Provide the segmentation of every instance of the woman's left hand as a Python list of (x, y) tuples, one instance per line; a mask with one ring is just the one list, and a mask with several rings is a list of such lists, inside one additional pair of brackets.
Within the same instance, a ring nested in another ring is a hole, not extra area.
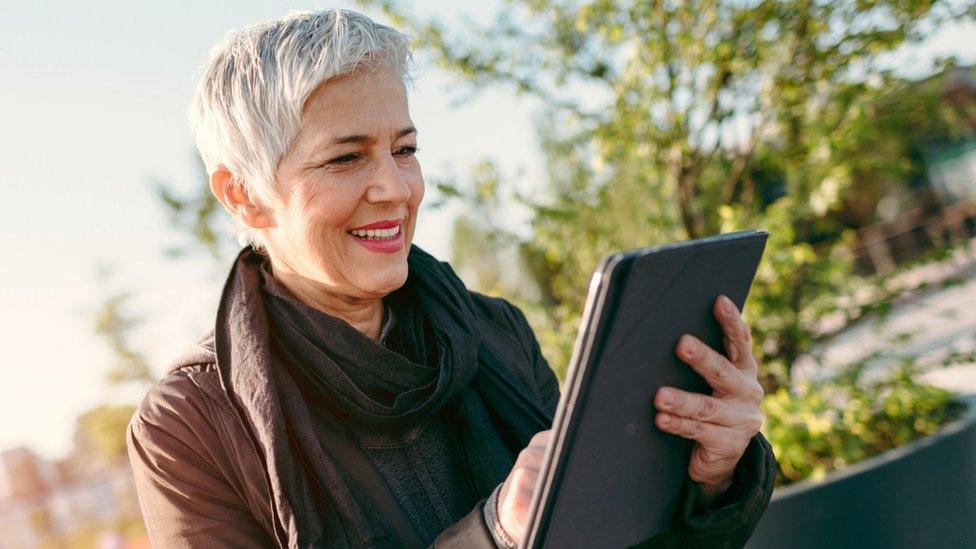
[(677, 355), (702, 376), (713, 390), (710, 396), (667, 387), (662, 388), (655, 394), (654, 405), (659, 410), (654, 421), (660, 430), (696, 441), (688, 468), (689, 477), (698, 484), (707, 498), (715, 499), (730, 487), (735, 469), (750, 441), (762, 427), (763, 418), (759, 408), (764, 392), (758, 381), (758, 365), (752, 352), (750, 331), (737, 308), (727, 297), (721, 296), (715, 302), (714, 313), (724, 332), (725, 355), (710, 348), (700, 340), (686, 334), (678, 341)]

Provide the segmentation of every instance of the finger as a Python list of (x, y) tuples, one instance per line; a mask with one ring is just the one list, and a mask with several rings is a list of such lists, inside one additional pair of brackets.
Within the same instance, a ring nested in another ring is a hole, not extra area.
[(666, 387), (659, 390), (655, 397), (654, 404), (659, 411), (673, 415), (726, 427), (738, 429), (753, 435), (761, 429), (763, 422), (763, 416), (757, 407), (744, 406), (740, 403), (731, 403), (711, 396), (688, 392), (673, 388)]
[(517, 458), (516, 463), (517, 466), (533, 466), (537, 469), (542, 462), (545, 452), (545, 447), (536, 447), (530, 446), (522, 450)]
[(729, 361), (725, 356), (712, 349), (695, 337), (686, 334), (679, 340), (678, 349), (678, 356), (688, 364), (705, 379), (709, 386), (721, 394), (748, 397), (754, 394), (755, 388), (751, 386), (749, 378)]
[(511, 474), (513, 485), (520, 489), (525, 486), (534, 487), (534, 485), (539, 473), (538, 469), (525, 466), (515, 466)]
[(518, 497), (526, 502), (526, 504), (530, 503), (534, 494), (538, 475), (531, 478), (527, 478), (527, 482), (523, 483), (519, 488)]
[(513, 517), (520, 519), (527, 512), (537, 478), (537, 473), (521, 469), (515, 469), (512, 474), (512, 487), (503, 498), (499, 498), (500, 510), (503, 513), (514, 513)]
[(727, 297), (723, 295), (715, 300), (714, 313), (723, 330), (725, 347), (728, 358), (737, 368), (750, 370), (757, 367), (752, 350), (751, 332), (735, 304)]
[(675, 415), (715, 424), (729, 426), (735, 425), (742, 420), (743, 411), (736, 409), (720, 399), (711, 396), (688, 392), (677, 389), (665, 387), (659, 390), (655, 396), (654, 403), (658, 410)]
[(686, 438), (697, 442), (706, 448), (715, 455), (723, 456), (734, 452), (734, 447), (739, 438), (743, 438), (743, 434), (729, 428), (665, 413), (659, 413), (654, 420), (660, 430)]
[(551, 437), (552, 429), (547, 430), (538, 432), (531, 438), (529, 442), (529, 446), (541, 446), (545, 447), (548, 443)]
[(512, 484), (505, 497), (507, 501), (519, 501), (526, 502), (531, 499), (539, 476), (539, 472), (525, 468), (518, 468), (513, 471), (512, 476)]
[(728, 415), (727, 405), (717, 398), (706, 395), (696, 394), (671, 388), (661, 388), (655, 395), (654, 403), (657, 409), (674, 415), (686, 417), (706, 422), (721, 423), (720, 419)]

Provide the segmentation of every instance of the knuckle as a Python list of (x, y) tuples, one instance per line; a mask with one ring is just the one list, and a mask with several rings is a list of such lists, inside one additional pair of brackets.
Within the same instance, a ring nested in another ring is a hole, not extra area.
[(530, 440), (525, 450), (532, 448), (544, 448), (548, 443), (550, 432), (549, 430), (536, 433)]
[(520, 521), (529, 511), (530, 502), (528, 498), (523, 497), (519, 496), (521, 497), (516, 497), (512, 503), (511, 509), (519, 519)]
[(699, 418), (706, 421), (715, 417), (718, 407), (715, 399), (708, 397), (704, 397), (702, 400), (698, 415), (699, 415)]
[(521, 474), (525, 474), (525, 472), (531, 471), (534, 467), (538, 467), (539, 460), (535, 459), (532, 455), (527, 455), (519, 464), (519, 471), (525, 471)]
[(715, 379), (719, 381), (726, 381), (731, 376), (732, 372), (731, 366), (723, 361), (716, 361), (713, 370)]
[(508, 500), (499, 506), (499, 514), (516, 523), (520, 522), (527, 511), (527, 504), (522, 501), (517, 494), (513, 494)]
[(512, 475), (512, 483), (515, 488), (517, 494), (517, 488), (526, 482), (528, 474), (527, 468), (522, 466), (518, 466), (513, 470)]
[(746, 345), (751, 343), (751, 333), (750, 329), (746, 323), (740, 319), (736, 324), (733, 331), (734, 335), (733, 337), (741, 344)]
[(544, 447), (530, 445), (521, 450), (516, 461), (518, 464), (523, 465), (529, 464), (536, 460), (544, 451)]

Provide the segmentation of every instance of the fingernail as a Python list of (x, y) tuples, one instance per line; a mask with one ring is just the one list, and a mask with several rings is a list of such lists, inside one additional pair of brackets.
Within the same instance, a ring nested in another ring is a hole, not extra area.
[(666, 407), (670, 407), (673, 401), (673, 397), (672, 392), (666, 389), (662, 389), (660, 392), (662, 404)]
[(686, 357), (690, 358), (694, 358), (697, 354), (697, 345), (695, 341), (692, 337), (688, 335), (684, 335), (681, 339), (680, 343), (682, 351)]
[(660, 414), (659, 419), (660, 423), (663, 425), (669, 425), (671, 421), (670, 416), (666, 414)]
[(729, 313), (733, 313), (735, 309), (733, 302), (726, 296), (722, 294), (721, 299), (721, 305), (725, 311)]

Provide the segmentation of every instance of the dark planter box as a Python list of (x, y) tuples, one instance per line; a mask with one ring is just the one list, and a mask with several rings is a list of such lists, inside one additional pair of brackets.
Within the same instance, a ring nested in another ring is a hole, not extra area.
[(881, 548), (976, 547), (976, 397), (968, 396), (961, 399), (968, 407), (962, 417), (932, 436), (828, 475), (819, 482), (804, 482), (777, 490), (747, 547), (751, 549), (770, 548)]

